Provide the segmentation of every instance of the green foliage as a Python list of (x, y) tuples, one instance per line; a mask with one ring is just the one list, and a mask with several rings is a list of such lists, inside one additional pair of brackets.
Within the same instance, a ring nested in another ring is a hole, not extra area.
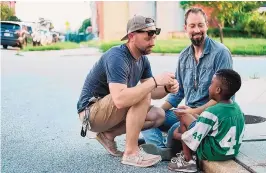
[(74, 43), (70, 42), (59, 42), (54, 44), (43, 46), (38, 46), (34, 47), (32, 46), (28, 46), (23, 49), (23, 51), (40, 51), (55, 50), (71, 49), (79, 48), (80, 47), (79, 44)]
[(32, 37), (27, 37), (27, 44), (32, 44), (33, 42), (33, 41)]
[[(266, 55), (266, 40), (262, 38), (224, 38), (224, 44), (228, 47), (232, 54), (243, 55)], [(180, 53), (183, 49), (191, 44), (189, 39), (185, 38), (180, 39), (164, 40), (157, 40), (155, 46), (152, 50), (153, 53)], [(122, 44), (125, 42), (118, 41), (106, 42), (102, 42), (90, 41), (86, 44), (92, 47), (99, 47), (104, 53), (112, 47), (118, 45)], [(213, 38), (217, 41), (218, 41), (218, 38)], [(84, 41), (83, 44), (85, 44)]]
[(124, 42), (118, 41), (112, 41), (110, 42), (104, 42), (101, 44), (100, 45), (100, 49), (104, 52), (105, 52), (110, 49), (110, 47), (116, 46), (121, 44)]
[(253, 13), (257, 13), (256, 11), (259, 7), (263, 5), (264, 1), (181, 1), (180, 3), (182, 8), (186, 9), (196, 5), (201, 5), (206, 7), (210, 7), (214, 9), (212, 15), (211, 13), (211, 17), (216, 18), (217, 18), (220, 23), (223, 27), (225, 23), (227, 27), (232, 27), (240, 25), (242, 25), (245, 20), (250, 20), (248, 19)]
[[(252, 38), (250, 37), (259, 38), (263, 38), (264, 36), (263, 34), (255, 33), (250, 34), (249, 32), (244, 30), (245, 29), (233, 28), (228, 28), (226, 27), (222, 29), (223, 31), (224, 37), (229, 37), (236, 38), (240, 37), (245, 38)], [(208, 33), (209, 36), (214, 37), (219, 37), (219, 29), (217, 28), (209, 28), (207, 33)]]
[(246, 32), (247, 32), (249, 37), (252, 36), (253, 37), (261, 36), (266, 37), (266, 13), (260, 13), (256, 10), (255, 12), (254, 10), (242, 14), (238, 13), (235, 13), (234, 18), (234, 23), (230, 23), (226, 24), (228, 26), (226, 27), (230, 27), (237, 28), (238, 30), (242, 30)]
[(239, 16), (245, 13), (252, 12), (260, 7), (263, 3), (263, 1), (215, 1), (181, 1), (180, 3), (182, 8), (186, 9), (195, 5), (201, 5), (206, 7), (210, 7), (214, 9), (211, 15), (211, 17), (217, 19), (222, 27), (224, 27), (224, 23), (232, 23), (232, 21), (236, 20), (235, 18), (238, 13), (238, 17)]
[(256, 10), (266, 2), (260, 1), (245, 1), (243, 6), (241, 10), (242, 15), (244, 13), (252, 12)]
[(7, 21), (15, 21), (20, 22), (22, 21), (18, 18), (16, 17), (18, 16), (9, 16), (7, 19)]
[[(247, 33), (247, 36), (253, 36), (255, 37), (266, 36), (266, 17), (265, 13), (260, 15), (256, 10), (265, 2), (261, 1), (206, 1), (181, 1), (180, 4), (185, 9), (196, 5), (200, 5), (213, 8), (213, 13), (212, 11), (211, 17), (219, 22), (219, 28), (229, 27), (236, 28), (236, 30), (233, 30), (232, 29), (233, 33), (239, 33), (236, 35), (242, 35), (242, 33)], [(217, 36), (216, 32), (208, 31), (215, 36)], [(234, 36), (228, 33), (225, 33), (225, 36)], [(242, 32), (235, 32), (237, 30), (242, 30)], [(221, 30), (226, 31), (227, 30)]]
[(53, 23), (51, 23), (49, 29), (50, 30), (54, 29), (54, 27)]
[(258, 12), (254, 12), (251, 14), (246, 16), (246, 19), (241, 23), (240, 27), (245, 31), (251, 36), (256, 35), (264, 35), (265, 38), (266, 36), (266, 16), (265, 14), (261, 14)]
[(85, 33), (88, 26), (91, 26), (91, 20), (89, 17), (87, 20), (86, 18), (83, 22), (81, 27), (80, 27), (78, 32), (81, 33), (81, 32)]
[(4, 4), (1, 3), (1, 19), (2, 21), (10, 19), (8, 18), (12, 16), (14, 15), (14, 11), (11, 9), (10, 9), (8, 5)]

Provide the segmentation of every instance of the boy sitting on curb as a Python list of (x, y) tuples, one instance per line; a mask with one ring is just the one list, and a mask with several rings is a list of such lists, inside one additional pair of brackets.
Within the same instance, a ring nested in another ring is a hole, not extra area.
[[(229, 160), (233, 158), (238, 154), (244, 133), (244, 115), (237, 103), (229, 99), (240, 89), (241, 83), (241, 78), (239, 74), (233, 70), (229, 69), (222, 69), (217, 71), (213, 77), (212, 82), (209, 88), (209, 93), (210, 99), (217, 101), (217, 104), (208, 108), (202, 113), (199, 115), (184, 114), (179, 109), (175, 110), (175, 114), (179, 117), (181, 123), (180, 127), (175, 130), (174, 135), (174, 139), (182, 140), (183, 152), (177, 154), (177, 157), (172, 158), (171, 162), (168, 164), (168, 168), (175, 171), (196, 172), (197, 170), (196, 160), (192, 158), (191, 150), (196, 152), (197, 155), (200, 160), (219, 161)], [(178, 108), (185, 109), (189, 109), (189, 107), (184, 106)]]

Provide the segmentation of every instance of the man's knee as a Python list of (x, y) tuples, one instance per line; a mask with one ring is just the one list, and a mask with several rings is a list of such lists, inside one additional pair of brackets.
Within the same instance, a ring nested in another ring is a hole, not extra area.
[(141, 101), (141, 104), (144, 104), (149, 106), (151, 103), (151, 94), (146, 95)]
[(160, 125), (163, 124), (163, 123), (165, 119), (165, 111), (161, 108), (156, 108), (157, 110), (156, 109), (157, 114), (158, 122)]
[(147, 120), (152, 121), (154, 121), (156, 127), (157, 127), (163, 124), (163, 123), (165, 119), (165, 111), (161, 108), (156, 107), (152, 107), (148, 113)]

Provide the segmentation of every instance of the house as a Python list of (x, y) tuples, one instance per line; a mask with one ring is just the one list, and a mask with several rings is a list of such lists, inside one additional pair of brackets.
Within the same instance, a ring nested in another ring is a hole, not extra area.
[(118, 2), (112, 1), (95, 1), (91, 3), (92, 19), (91, 17), (92, 25), (92, 30), (95, 35), (101, 40), (106, 40), (104, 41), (113, 40), (120, 40), (126, 33), (126, 29), (127, 21), (136, 14), (145, 16), (150, 17), (156, 20), (156, 25), (162, 29), (161, 34), (157, 37), (160, 39), (166, 39), (175, 37), (184, 36), (184, 31), (183, 27), (184, 23), (184, 10), (180, 6), (178, 1), (141, 1), (122, 1)]

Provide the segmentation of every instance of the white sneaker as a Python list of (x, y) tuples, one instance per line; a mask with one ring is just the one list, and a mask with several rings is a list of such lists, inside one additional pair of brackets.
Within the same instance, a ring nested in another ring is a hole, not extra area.
[(121, 163), (123, 164), (130, 165), (138, 167), (149, 167), (154, 165), (161, 161), (161, 156), (159, 155), (154, 155), (146, 153), (141, 147), (138, 155), (130, 156), (123, 156), (122, 159)]
[(182, 152), (181, 153), (177, 153), (177, 157), (173, 157), (171, 160), (171, 161), (168, 165), (168, 169), (173, 170), (171, 171), (186, 172), (197, 172), (197, 167), (196, 163), (193, 159), (189, 161), (186, 161), (184, 158), (184, 156)]

